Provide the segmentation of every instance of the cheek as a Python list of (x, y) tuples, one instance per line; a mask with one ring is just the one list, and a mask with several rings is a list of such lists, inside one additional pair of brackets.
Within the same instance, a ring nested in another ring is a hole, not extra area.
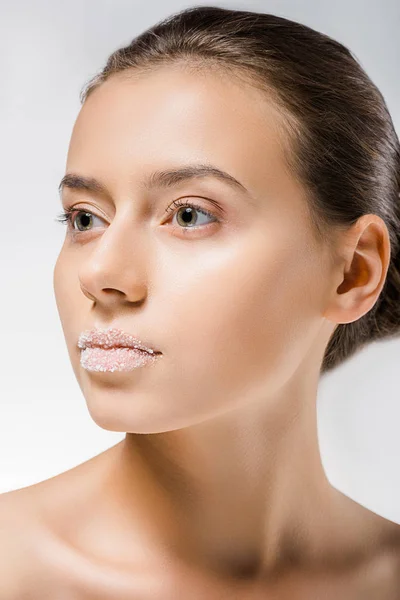
[(84, 303), (90, 304), (84, 296), (80, 288), (75, 265), (64, 252), (61, 252), (57, 259), (53, 273), (53, 286), (56, 303), (59, 316), (69, 351), (71, 346), (76, 344), (76, 327), (79, 326), (79, 319), (86, 316)]
[(178, 351), (184, 371), (191, 374), (191, 379), (205, 393), (215, 393), (216, 388), (221, 392), (243, 394), (266, 384), (272, 390), (275, 379), (277, 386), (284, 376), (293, 371), (306, 352), (318, 323), (318, 312), (316, 292), (312, 295), (311, 291), (318, 277), (316, 263), (312, 263), (306, 253), (293, 253), (289, 245), (284, 248), (275, 245), (273, 251), (264, 245), (264, 251), (232, 256), (232, 260), (217, 272), (210, 273), (191, 290), (191, 301), (174, 308), (182, 343)]
[[(77, 338), (80, 331), (86, 324), (86, 316), (89, 309), (83, 305), (86, 302), (88, 306), (90, 301), (85, 298), (80, 289), (76, 271), (76, 265), (65, 252), (61, 251), (56, 262), (53, 273), (53, 285), (57, 308), (64, 336), (71, 365), (78, 383), (83, 391), (82, 369), (80, 365), (80, 355), (77, 346)], [(81, 325), (80, 320), (83, 321)]]
[(61, 322), (64, 315), (64, 310), (66, 303), (66, 289), (67, 287), (66, 282), (65, 267), (64, 263), (63, 254), (61, 250), (54, 267), (53, 274), (53, 286), (56, 303)]
[(56, 303), (62, 324), (69, 317), (69, 312), (74, 312), (74, 300), (72, 292), (72, 277), (69, 273), (69, 266), (64, 254), (61, 250), (56, 262), (53, 273), (53, 285)]

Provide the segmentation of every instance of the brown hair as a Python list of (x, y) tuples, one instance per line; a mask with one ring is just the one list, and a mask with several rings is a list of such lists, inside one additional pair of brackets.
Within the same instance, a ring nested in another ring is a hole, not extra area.
[(244, 79), (265, 91), (282, 115), (287, 142), (286, 160), (291, 172), (303, 185), (307, 193), (309, 211), (317, 239), (328, 244), (334, 231), (347, 229), (365, 214), (375, 214), (383, 219), (389, 231), (391, 256), (384, 287), (371, 310), (353, 323), (338, 324), (328, 343), (322, 363), (321, 374), (336, 367), (368, 342), (394, 336), (400, 332), (400, 153), (399, 140), (383, 96), (349, 50), (339, 42), (307, 26), (275, 15), (205, 6), (195, 6), (176, 13), (154, 25), (111, 54), (104, 68), (85, 85), (80, 94), (82, 104), (94, 90), (112, 75), (124, 71), (149, 72), (158, 65), (179, 64), (194, 70), (215, 68)]

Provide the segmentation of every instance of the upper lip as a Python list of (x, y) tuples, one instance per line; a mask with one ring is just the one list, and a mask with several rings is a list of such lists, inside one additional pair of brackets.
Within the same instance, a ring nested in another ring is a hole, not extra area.
[(135, 348), (147, 352), (151, 354), (160, 353), (159, 351), (153, 348), (148, 344), (118, 328), (113, 327), (106, 329), (95, 328), (93, 329), (83, 331), (79, 336), (78, 343), (78, 347), (82, 349), (89, 347), (114, 348), (120, 347)]

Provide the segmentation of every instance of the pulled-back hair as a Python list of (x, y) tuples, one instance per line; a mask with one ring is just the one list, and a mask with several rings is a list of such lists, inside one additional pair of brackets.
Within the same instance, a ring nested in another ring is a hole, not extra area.
[(389, 231), (391, 256), (384, 286), (373, 307), (357, 321), (338, 325), (329, 339), (321, 367), (322, 374), (339, 365), (367, 343), (383, 338), (395, 337), (400, 331), (400, 151), (399, 140), (383, 96), (352, 54), (345, 46), (326, 35), (302, 24), (274, 15), (206, 6), (195, 6), (176, 13), (154, 25), (133, 39), (128, 45), (117, 50), (110, 55), (103, 69), (88, 82), (81, 91), (80, 99), (83, 104), (90, 94), (113, 74), (128, 70), (150, 72), (159, 65), (181, 64), (192, 70), (215, 69), (237, 76), (262, 89), (279, 110), (286, 135), (285, 156), (290, 173), (302, 184), (307, 193), (308, 207), (316, 239), (329, 245), (335, 232), (347, 229), (363, 215), (372, 213), (383, 219)]

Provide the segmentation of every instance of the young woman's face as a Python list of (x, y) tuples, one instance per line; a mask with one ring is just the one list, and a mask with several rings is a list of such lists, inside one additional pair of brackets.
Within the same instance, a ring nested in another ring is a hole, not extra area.
[[(141, 433), (167, 431), (198, 423), (236, 407), (264, 401), (288, 382), (297, 370), (316, 364), (315, 348), (321, 329), (328, 285), (327, 254), (314, 242), (303, 189), (285, 170), (279, 117), (262, 92), (215, 73), (197, 75), (166, 67), (140, 77), (114, 76), (93, 92), (81, 109), (74, 127), (65, 172), (97, 179), (108, 193), (63, 187), (62, 207), (84, 212), (74, 214), (54, 269), (54, 291), (71, 362), (93, 420), (107, 430)], [(101, 372), (88, 370), (80, 364), (79, 334), (94, 327), (123, 329), (162, 353), (154, 363), (128, 371)], [(229, 174), (245, 187), (211, 176), (175, 180), (168, 186), (148, 184), (153, 172), (208, 164)], [(200, 207), (188, 211), (187, 203)]]

